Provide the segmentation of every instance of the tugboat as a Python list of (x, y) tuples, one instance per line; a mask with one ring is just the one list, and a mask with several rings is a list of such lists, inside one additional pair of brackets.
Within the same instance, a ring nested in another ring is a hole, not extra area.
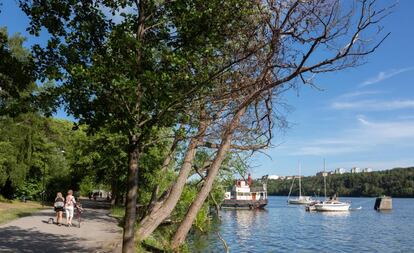
[(265, 207), (268, 203), (267, 189), (266, 182), (267, 177), (262, 178), (262, 186), (251, 187), (252, 179), (249, 173), (247, 182), (244, 180), (236, 180), (234, 185), (231, 190), (225, 193), (225, 197), (223, 202), (220, 208), (227, 209), (261, 209)]

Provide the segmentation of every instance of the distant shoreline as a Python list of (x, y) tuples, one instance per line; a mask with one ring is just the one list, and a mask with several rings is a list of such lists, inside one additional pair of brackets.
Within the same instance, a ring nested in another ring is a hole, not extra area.
[[(327, 176), (327, 196), (331, 196), (335, 194), (341, 197), (376, 197), (384, 195), (396, 198), (414, 198), (414, 167), (408, 168), (397, 168), (389, 170), (360, 173), (355, 173), (335, 174)], [(302, 178), (302, 195), (315, 196), (323, 196), (323, 176), (310, 176)], [(288, 196), (292, 182), (291, 178), (282, 180), (278, 179), (276, 180), (268, 180), (267, 188), (269, 196)], [(297, 195), (298, 187), (297, 182), (294, 182), (296, 185), (291, 195)]]

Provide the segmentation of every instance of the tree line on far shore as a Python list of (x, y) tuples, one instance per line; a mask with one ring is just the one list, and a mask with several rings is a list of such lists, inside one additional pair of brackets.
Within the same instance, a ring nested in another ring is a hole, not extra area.
[[(395, 168), (390, 170), (378, 171), (366, 173), (350, 173), (329, 175), (326, 179), (328, 196), (335, 194), (342, 197), (371, 197), (385, 195), (395, 197), (414, 197), (414, 167), (407, 168)], [(311, 176), (302, 178), (302, 194), (312, 196), (324, 196), (324, 184), (322, 176)], [(268, 180), (268, 195), (288, 196), (292, 182), (292, 180)], [(291, 195), (298, 195), (298, 184), (296, 180)]]

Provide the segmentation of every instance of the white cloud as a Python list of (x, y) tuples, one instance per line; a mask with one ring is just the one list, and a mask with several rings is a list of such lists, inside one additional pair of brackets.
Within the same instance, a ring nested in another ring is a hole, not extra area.
[(407, 120), (386, 122), (373, 122), (369, 121), (363, 116), (358, 116), (357, 118), (360, 123), (362, 127), (356, 131), (360, 137), (367, 136), (364, 138), (376, 139), (376, 143), (393, 143), (394, 140), (398, 139), (402, 140), (407, 141), (414, 138), (414, 121)]
[(291, 146), (289, 154), (292, 155), (307, 155), (322, 156), (343, 154), (367, 152), (370, 152), (374, 149), (383, 146), (403, 147), (410, 148), (414, 147), (414, 120), (384, 121), (379, 121), (377, 122), (371, 121), (362, 115), (358, 115), (356, 119), (357, 121), (354, 128), (339, 131), (335, 136), (331, 136), (328, 138), (320, 138), (316, 140), (305, 140), (301, 143), (295, 143), (296, 150)]
[(414, 70), (414, 67), (406, 67), (408, 68), (395, 69), (387, 71), (382, 71), (377, 74), (378, 75), (365, 81), (359, 85), (362, 87), (380, 82), (387, 79), (399, 74), (413, 70)]
[(407, 100), (393, 100), (389, 101), (369, 100), (352, 101), (340, 102), (334, 102), (331, 104), (331, 108), (336, 109), (342, 110), (345, 109), (351, 109), (370, 110), (375, 111), (390, 110), (405, 109), (414, 108), (414, 100), (410, 100), (406, 99)]
[(346, 98), (348, 99), (363, 96), (369, 95), (373, 95), (377, 94), (384, 93), (383, 91), (373, 90), (368, 90), (363, 91), (357, 91), (343, 94), (338, 97), (340, 99)]

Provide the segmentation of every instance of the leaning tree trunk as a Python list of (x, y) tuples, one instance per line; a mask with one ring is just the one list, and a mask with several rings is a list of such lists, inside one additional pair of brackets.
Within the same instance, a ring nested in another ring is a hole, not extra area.
[(138, 167), (140, 154), (140, 150), (138, 145), (136, 136), (131, 136), (131, 147), (129, 153), (128, 183), (128, 188), (126, 200), (125, 215), (125, 220), (123, 238), (122, 253), (131, 253), (135, 252), (134, 233), (136, 218), (137, 191), (138, 189)]
[(192, 168), (192, 164), (196, 154), (197, 147), (199, 143), (202, 139), (206, 130), (207, 126), (207, 121), (201, 120), (198, 132), (196, 136), (192, 138), (190, 142), (184, 158), (184, 161), (179, 173), (178, 177), (175, 183), (172, 187), (168, 195), (165, 200), (161, 200), (154, 204), (154, 205), (150, 211), (141, 221), (138, 228), (137, 232), (137, 236), (140, 240), (144, 240), (169, 216), (176, 205), (180, 198), (185, 185), (189, 174)]
[(224, 134), (222, 141), (216, 156), (209, 169), (208, 174), (202, 187), (195, 199), (191, 205), (187, 213), (176, 232), (173, 238), (172, 243), (172, 248), (177, 249), (184, 241), (187, 235), (198, 212), (202, 206), (209, 194), (212, 188), (215, 179), (219, 171), (220, 166), (225, 158), (227, 153), (230, 148), (233, 133), (239, 124), (240, 119), (247, 108), (243, 108), (237, 112)]

